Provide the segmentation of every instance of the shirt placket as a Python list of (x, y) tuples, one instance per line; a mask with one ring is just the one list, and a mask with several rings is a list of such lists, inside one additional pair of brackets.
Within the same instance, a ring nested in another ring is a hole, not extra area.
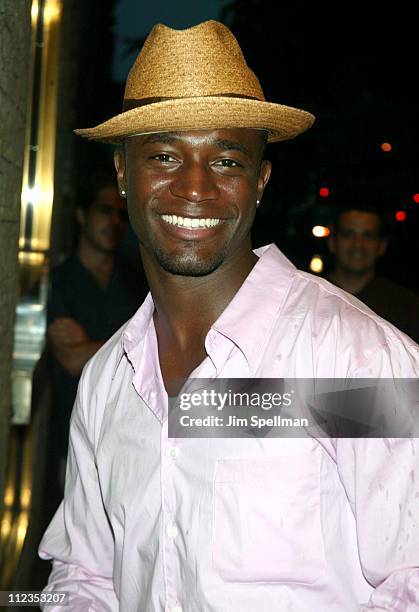
[(182, 527), (179, 523), (179, 518), (176, 512), (175, 477), (176, 465), (180, 452), (179, 441), (175, 439), (168, 439), (168, 424), (167, 420), (162, 424), (161, 435), (161, 479), (162, 501), (162, 517), (163, 561), (166, 590), (166, 601), (165, 612), (184, 612), (180, 602), (182, 598), (182, 586), (179, 582), (179, 564), (177, 540)]
[[(181, 552), (178, 545), (178, 540), (189, 527), (181, 524), (181, 518), (178, 514), (176, 503), (176, 473), (181, 452), (181, 439), (168, 438), (168, 421), (166, 420), (162, 423), (161, 436), (161, 481), (162, 515), (163, 562), (166, 591), (166, 599), (165, 612), (185, 612), (185, 596), (183, 586), (180, 582), (181, 571), (180, 567), (184, 559), (180, 558)], [(217, 363), (220, 368), (225, 359), (221, 349), (225, 339), (219, 336), (217, 332), (212, 331), (207, 337), (206, 346), (208, 354), (210, 358), (206, 360), (192, 373), (191, 377), (213, 378), (217, 372)]]

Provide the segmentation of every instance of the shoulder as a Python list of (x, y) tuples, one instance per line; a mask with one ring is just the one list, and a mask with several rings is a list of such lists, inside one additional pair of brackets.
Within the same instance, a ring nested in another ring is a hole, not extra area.
[(72, 418), (82, 424), (94, 448), (96, 448), (100, 435), (103, 419), (107, 410), (112, 411), (116, 401), (120, 395), (122, 389), (130, 388), (134, 374), (134, 367), (142, 358), (144, 347), (144, 339), (151, 323), (154, 306), (153, 299), (149, 296), (133, 317), (123, 324), (93, 356), (86, 364), (81, 375), (76, 404)]
[(324, 319), (329, 320), (339, 318), (345, 323), (352, 326), (354, 322), (363, 322), (392, 335), (393, 331), (390, 326), (370, 309), (367, 305), (354, 296), (341, 289), (324, 278), (318, 277), (303, 271), (297, 270), (293, 286), (294, 299), (297, 298), (303, 309), (310, 308), (318, 322)]
[(367, 285), (360, 294), (364, 292), (375, 292), (389, 299), (396, 299), (400, 302), (408, 302), (417, 305), (419, 304), (419, 295), (412, 290), (389, 279), (382, 277), (375, 277)]
[(377, 375), (378, 361), (387, 363), (385, 375), (408, 376), (407, 372), (418, 369), (418, 347), (413, 340), (376, 314), (362, 302), (324, 279), (302, 271), (297, 270), (287, 301), (287, 310), (309, 319), (313, 342), (316, 348), (328, 346), (330, 353), (334, 352), (336, 358), (343, 361), (347, 360), (352, 373), (364, 371), (364, 376), (372, 368), (372, 375)]
[(123, 336), (126, 328), (129, 322), (127, 322), (101, 347), (87, 363), (84, 368), (80, 380), (78, 392), (77, 411), (90, 432), (98, 431), (98, 426), (103, 416), (103, 412), (106, 406), (110, 391), (120, 364), (124, 356), (123, 341)]
[(53, 274), (60, 274), (60, 273), (76, 269), (81, 265), (76, 255), (74, 253), (60, 263), (57, 264), (52, 267), (51, 272)]
[(123, 338), (125, 330), (129, 323), (127, 320), (109, 339), (93, 356), (87, 363), (83, 371), (82, 377), (85, 379), (85, 384), (92, 388), (107, 388), (114, 375), (116, 369), (124, 353), (123, 344)]
[(73, 278), (77, 278), (80, 273), (80, 270), (82, 267), (76, 255), (73, 254), (61, 263), (56, 265), (52, 267), (50, 275), (51, 281), (53, 287), (58, 286), (62, 284), (67, 284), (73, 280)]

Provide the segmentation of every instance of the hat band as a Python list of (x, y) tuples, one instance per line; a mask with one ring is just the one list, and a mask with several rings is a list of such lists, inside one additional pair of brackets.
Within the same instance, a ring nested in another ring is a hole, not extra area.
[(175, 97), (153, 97), (138, 99), (128, 98), (124, 98), (122, 112), (125, 112), (141, 106), (162, 102), (170, 100), (192, 99), (195, 97), (228, 97), (263, 101), (265, 100), (250, 96), (247, 96), (235, 93), (223, 93), (219, 94), (214, 94), (199, 96)]

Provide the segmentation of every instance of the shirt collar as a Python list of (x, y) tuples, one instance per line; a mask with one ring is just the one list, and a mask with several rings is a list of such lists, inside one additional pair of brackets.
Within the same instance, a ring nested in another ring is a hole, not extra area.
[(120, 342), (118, 352), (115, 368), (113, 374), (114, 377), (124, 353), (125, 354), (135, 370), (137, 352), (142, 345), (154, 311), (154, 303), (149, 292), (143, 303), (134, 315), (125, 325)]
[(279, 250), (274, 243), (256, 250), (259, 260), (254, 267), (226, 309), (214, 323), (212, 328), (229, 339), (241, 350), (249, 365), (251, 371), (255, 371), (262, 356), (273, 326), (281, 310), (296, 272), (296, 268)]
[[(259, 259), (226, 309), (214, 323), (211, 328), (231, 341), (240, 349), (249, 365), (251, 372), (255, 370), (262, 356), (273, 325), (281, 310), (296, 272), (296, 268), (279, 250), (274, 244), (254, 250)], [(135, 364), (139, 362), (137, 356), (141, 351), (143, 342), (154, 312), (154, 303), (149, 292), (143, 304), (134, 316), (128, 323), (122, 336), (118, 365), (124, 351), (135, 370)]]

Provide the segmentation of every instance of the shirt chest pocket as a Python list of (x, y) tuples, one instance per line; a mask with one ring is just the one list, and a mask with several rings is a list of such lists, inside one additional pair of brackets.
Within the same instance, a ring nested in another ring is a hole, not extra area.
[(325, 571), (325, 563), (320, 518), (320, 492), (319, 488), (320, 460), (318, 450), (314, 449), (307, 452), (272, 458), (238, 459), (224, 459), (217, 462), (214, 485), (213, 560), (213, 567), (225, 581), (240, 582), (273, 582), (314, 583)]

